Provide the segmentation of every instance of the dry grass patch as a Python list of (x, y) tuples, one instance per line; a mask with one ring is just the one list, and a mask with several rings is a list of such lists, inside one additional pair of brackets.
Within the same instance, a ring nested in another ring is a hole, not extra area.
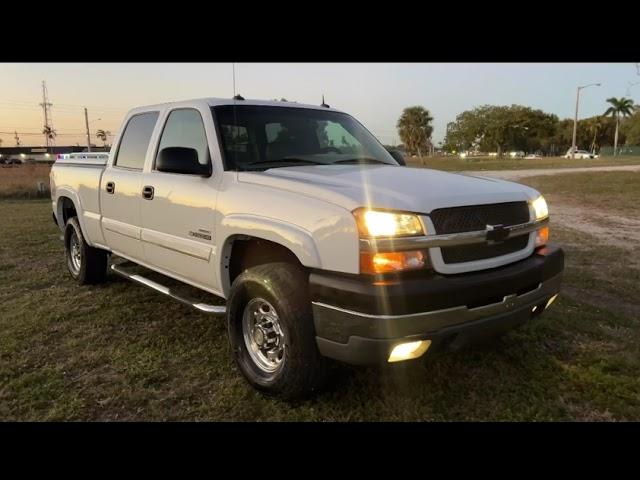
[[(0, 198), (37, 198), (49, 195), (49, 179), (50, 165), (40, 165), (26, 164), (24, 165), (0, 166)], [(42, 181), (45, 185), (45, 192), (39, 192), (37, 184)]]

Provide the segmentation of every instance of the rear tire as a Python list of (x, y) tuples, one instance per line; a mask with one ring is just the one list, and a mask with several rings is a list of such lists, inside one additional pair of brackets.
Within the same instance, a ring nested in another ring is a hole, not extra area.
[(106, 251), (89, 246), (86, 242), (82, 233), (77, 217), (73, 217), (67, 220), (64, 233), (65, 253), (67, 267), (72, 277), (81, 285), (102, 283), (106, 280), (108, 255)]
[(302, 268), (288, 263), (270, 263), (248, 269), (238, 276), (233, 282), (227, 304), (227, 325), (230, 343), (237, 366), (250, 384), (258, 390), (287, 399), (296, 399), (318, 391), (325, 385), (328, 375), (328, 361), (321, 356), (317, 348), (310, 300), (308, 294), (308, 276)]

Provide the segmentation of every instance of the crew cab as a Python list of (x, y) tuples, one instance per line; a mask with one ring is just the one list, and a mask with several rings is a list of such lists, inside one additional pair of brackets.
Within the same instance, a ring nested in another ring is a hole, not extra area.
[[(560, 292), (564, 258), (561, 248), (549, 243), (548, 208), (544, 198), (534, 189), (511, 182), (404, 166), (355, 118), (334, 108), (293, 103), (246, 100), (239, 96), (232, 99), (211, 98), (140, 107), (128, 112), (108, 157), (61, 158), (53, 165), (50, 176), (54, 220), (63, 233), (68, 271), (81, 285), (105, 281), (109, 270), (207, 313), (224, 317), (236, 363), (251, 386), (289, 399), (317, 391), (327, 379), (331, 359), (357, 365), (385, 364), (415, 359), (433, 351), (460, 348), (468, 343), (509, 330), (543, 313)], [(143, 268), (211, 294), (211, 303), (194, 300), (136, 272)]]

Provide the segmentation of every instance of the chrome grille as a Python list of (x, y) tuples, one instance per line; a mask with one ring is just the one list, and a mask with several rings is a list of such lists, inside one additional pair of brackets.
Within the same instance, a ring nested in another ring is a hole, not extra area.
[[(430, 213), (430, 217), (434, 225), (437, 235), (486, 230), (487, 225), (499, 225), (508, 226), (526, 223), (531, 219), (527, 202), (507, 202), (487, 205), (467, 206), (437, 209)], [(528, 243), (529, 235), (521, 235), (501, 242), (464, 245), (441, 248), (443, 261), (448, 264), (468, 262), (502, 256), (525, 249)]]
[(529, 208), (527, 202), (509, 202), (494, 204), (436, 209), (430, 215), (437, 234), (445, 234), (467, 232), (472, 231), (485, 230), (487, 225), (500, 225), (508, 226), (529, 222)]

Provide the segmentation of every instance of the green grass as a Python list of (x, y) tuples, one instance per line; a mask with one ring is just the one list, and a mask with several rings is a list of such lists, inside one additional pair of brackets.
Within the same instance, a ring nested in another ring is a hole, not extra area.
[[(635, 165), (640, 165), (640, 157), (634, 156), (603, 157), (596, 159), (565, 159), (561, 157), (545, 157), (537, 159), (518, 159), (508, 158), (498, 159), (494, 157), (472, 157), (464, 159), (457, 157), (424, 157), (425, 167), (434, 169), (450, 171), (487, 170), (511, 170), (545, 168), (564, 168), (598, 166)], [(417, 167), (422, 166), (418, 158), (407, 158), (408, 166)]]
[(78, 287), (66, 273), (59, 233), (51, 221), (50, 204), (45, 201), (4, 201), (0, 203), (0, 420), (272, 420), (640, 420), (640, 331), (637, 317), (617, 307), (625, 303), (637, 306), (640, 282), (629, 282), (621, 298), (611, 288), (611, 305), (598, 304), (587, 293), (599, 287), (599, 273), (581, 264), (584, 256), (609, 264), (612, 286), (629, 274), (629, 269), (612, 254), (597, 248), (594, 239), (588, 239), (589, 248), (584, 250), (573, 231), (554, 229), (555, 240), (567, 244), (567, 286), (585, 294), (561, 296), (551, 309), (535, 323), (511, 333), (491, 345), (455, 353), (424, 357), (423, 361), (390, 369), (343, 368), (328, 391), (313, 399), (291, 404), (262, 396), (246, 384), (232, 362), (222, 321), (213, 319), (138, 286), (113, 277), (102, 286)]

